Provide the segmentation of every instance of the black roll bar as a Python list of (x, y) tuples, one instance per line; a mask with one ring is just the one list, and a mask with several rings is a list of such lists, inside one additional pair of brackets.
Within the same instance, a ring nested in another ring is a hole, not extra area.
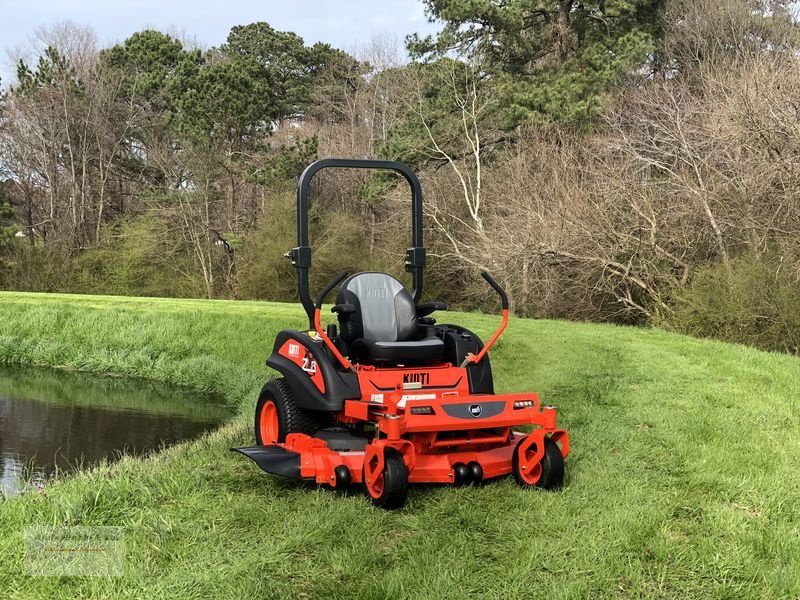
[(412, 196), (412, 234), (411, 247), (407, 249), (405, 261), (406, 271), (412, 274), (413, 289), (412, 293), (415, 303), (420, 302), (423, 286), (423, 270), (427, 259), (423, 242), (422, 213), (422, 189), (418, 178), (408, 166), (400, 162), (384, 160), (365, 160), (332, 158), (318, 160), (310, 164), (299, 177), (297, 187), (297, 246), (287, 253), (298, 273), (298, 291), (301, 302), (308, 316), (310, 329), (314, 329), (314, 306), (309, 287), (309, 272), (311, 264), (311, 248), (309, 244), (308, 217), (310, 183), (316, 172), (326, 168), (352, 168), (390, 170), (402, 175), (410, 185)]

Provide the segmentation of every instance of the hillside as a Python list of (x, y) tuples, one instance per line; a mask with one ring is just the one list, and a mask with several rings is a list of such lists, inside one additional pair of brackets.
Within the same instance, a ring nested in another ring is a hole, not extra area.
[[(151, 459), (127, 459), (54, 484), (43, 492), (0, 503), (0, 593), (3, 597), (226, 598), (437, 598), (680, 597), (771, 598), (800, 596), (800, 479), (796, 476), (800, 465), (800, 359), (718, 342), (688, 338), (655, 330), (562, 322), (513, 319), (492, 354), (498, 392), (537, 390), (545, 404), (558, 405), (560, 422), (571, 434), (565, 489), (555, 493), (524, 492), (509, 479), (474, 488), (413, 487), (406, 508), (393, 514), (374, 509), (360, 493), (341, 495), (269, 477), (227, 448), (251, 443), (251, 414), (259, 387), (269, 375), (263, 363), (279, 328), (304, 326), (298, 306), (271, 303), (0, 293), (0, 361), (147, 377), (216, 392), (242, 411), (229, 425), (199, 441), (177, 446)], [(126, 575), (121, 579), (37, 578), (23, 576), (23, 527), (77, 523), (126, 527)], [(439, 320), (461, 323), (484, 335), (493, 329), (498, 316), (450, 313)]]

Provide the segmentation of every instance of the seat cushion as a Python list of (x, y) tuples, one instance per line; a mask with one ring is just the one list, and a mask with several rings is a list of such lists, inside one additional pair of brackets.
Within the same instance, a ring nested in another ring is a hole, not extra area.
[(428, 337), (420, 340), (396, 342), (375, 341), (363, 338), (355, 339), (350, 347), (353, 357), (369, 362), (387, 362), (407, 364), (414, 363), (424, 363), (441, 361), (444, 349), (444, 341), (437, 337)]

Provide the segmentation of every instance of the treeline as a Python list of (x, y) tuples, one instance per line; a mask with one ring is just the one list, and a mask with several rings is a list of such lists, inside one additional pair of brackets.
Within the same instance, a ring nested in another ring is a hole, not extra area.
[[(800, 353), (800, 111), (800, 41), (791, 3), (736, 0), (644, 0), (556, 1), (424, 0), (428, 14), (442, 26), (437, 37), (408, 39), (404, 49), (390, 37), (377, 37), (353, 55), (258, 23), (233, 28), (224, 46), (203, 50), (161, 32), (144, 31), (111, 48), (97, 49), (93, 32), (68, 24), (41, 33), (42, 55), (19, 62), (17, 78), (0, 102), (0, 285), (12, 289), (148, 295), (294, 299), (293, 270), (282, 254), (294, 244), (293, 186), (296, 176), (314, 157), (387, 157), (407, 162), (421, 173), (425, 195), (430, 294), (464, 307), (489, 307), (495, 301), (474, 276), (480, 268), (491, 270), (508, 288), (517, 314), (664, 326), (783, 351)], [(402, 252), (409, 240), (407, 189), (390, 176), (348, 171), (322, 174), (315, 183), (312, 225), (316, 286), (342, 267), (402, 272)]]

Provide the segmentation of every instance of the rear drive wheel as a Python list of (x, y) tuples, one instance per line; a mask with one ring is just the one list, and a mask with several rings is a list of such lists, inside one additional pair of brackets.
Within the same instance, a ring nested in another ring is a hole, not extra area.
[[(523, 438), (517, 445), (514, 452), (512, 462), (514, 477), (518, 484), (524, 487), (533, 486), (543, 489), (553, 489), (561, 486), (564, 475), (564, 460), (559, 447), (551, 438), (545, 438), (544, 445), (544, 455), (540, 462), (531, 467), (528, 461), (522, 458), (520, 454), (520, 447), (528, 438)], [(536, 449), (530, 448), (526, 452), (526, 458), (530, 458)]]
[(284, 378), (276, 378), (267, 382), (260, 393), (255, 413), (254, 431), (257, 445), (268, 445), (285, 442), (287, 435), (293, 433), (313, 434), (322, 427), (321, 419), (312, 414), (297, 407), (291, 389)]
[(374, 480), (368, 481), (366, 464), (365, 463), (363, 479), (367, 494), (375, 506), (386, 509), (394, 509), (401, 508), (405, 503), (408, 491), (408, 470), (401, 454), (392, 448), (387, 448), (384, 453), (384, 471), (376, 476)]

